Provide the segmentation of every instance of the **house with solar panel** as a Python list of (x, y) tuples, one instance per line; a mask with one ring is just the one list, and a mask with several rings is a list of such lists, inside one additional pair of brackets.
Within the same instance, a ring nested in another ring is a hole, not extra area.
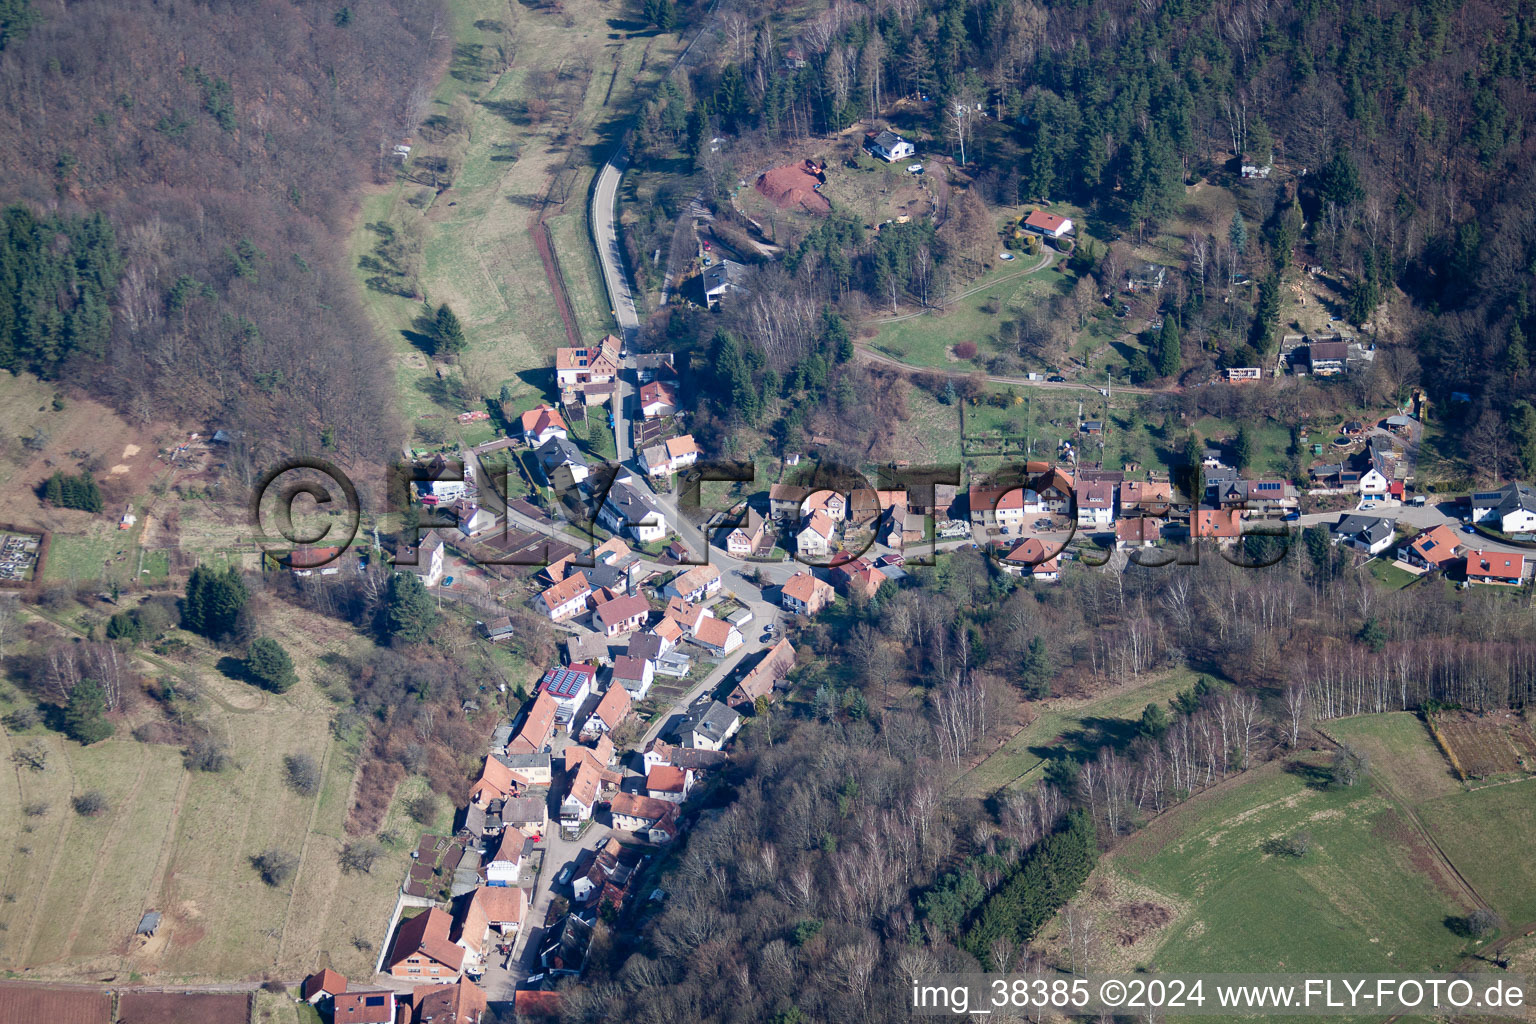
[(556, 704), (555, 718), (557, 722), (568, 725), (575, 714), (594, 689), (597, 671), (591, 664), (574, 664), (569, 666), (554, 668), (546, 672), (540, 683), (539, 692), (548, 695)]

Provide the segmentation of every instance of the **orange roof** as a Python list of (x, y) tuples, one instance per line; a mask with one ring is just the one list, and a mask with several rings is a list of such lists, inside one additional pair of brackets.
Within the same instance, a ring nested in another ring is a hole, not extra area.
[(808, 605), (817, 591), (830, 590), (830, 585), (805, 572), (798, 572), (783, 584), (782, 590), (783, 594)]
[(675, 618), (669, 615), (650, 629), (651, 633), (669, 642), (676, 643), (683, 637), (686, 631), (684, 626)]
[(616, 597), (600, 605), (594, 615), (594, 621), (604, 629), (640, 617), (642, 624), (650, 609), (649, 604), (645, 598), (638, 595), (625, 595)]
[(546, 693), (540, 692), (534, 700), (519, 732), (508, 745), (507, 752), (512, 755), (538, 752), (548, 740), (552, 730), (558, 705), (554, 698)]
[(615, 558), (621, 558), (629, 554), (631, 549), (621, 538), (616, 536), (610, 538), (594, 548), (590, 555), (596, 563), (606, 561), (608, 556)]
[(674, 460), (690, 454), (696, 455), (701, 452), (691, 434), (687, 434), (666, 441), (665, 446), (669, 459)]
[(566, 430), (566, 425), (558, 411), (547, 405), (541, 405), (522, 414), (520, 422), (523, 433), (528, 434), (539, 434), (551, 427)]
[(611, 812), (616, 816), (622, 815), (654, 820), (660, 819), (672, 805), (668, 802), (639, 794), (621, 792), (614, 795), (610, 803)]
[(528, 838), (517, 829), (504, 829), (496, 853), (489, 859), (493, 861), (502, 861), (510, 863), (519, 863), (522, 859), (525, 844)]
[(1441, 524), (1418, 533), (1410, 543), (1410, 550), (1429, 564), (1437, 566), (1454, 559), (1459, 545), (1457, 535), (1447, 526)]
[(833, 521), (825, 512), (818, 508), (811, 516), (805, 528), (824, 538), (829, 538), (833, 535), (835, 528)]
[(1016, 565), (1037, 565), (1047, 560), (1048, 550), (1045, 544), (1039, 538), (1029, 537), (1022, 540), (1012, 548), (1004, 558), (1004, 562)]
[(1163, 523), (1161, 519), (1153, 517), (1132, 517), (1120, 519), (1116, 523), (1117, 540), (1140, 543), (1156, 540), (1160, 536)]
[(555, 609), (585, 593), (590, 593), (590, 586), (585, 575), (578, 572), (571, 575), (554, 584), (538, 596), (547, 609)]
[(1122, 507), (1145, 503), (1167, 504), (1172, 501), (1172, 488), (1169, 482), (1124, 481), (1119, 486), (1119, 500)]
[(305, 979), (302, 990), (303, 998), (307, 1000), (311, 999), (320, 992), (325, 992), (333, 995), (345, 992), (347, 988), (347, 978), (328, 968), (324, 968)]
[(521, 888), (514, 886), (482, 886), (476, 889), (471, 899), (471, 906), (479, 908), (488, 922), (492, 924), (498, 924), (510, 922), (521, 922), (527, 910), (527, 893)]
[(1466, 573), (1469, 578), (1491, 578), (1496, 579), (1519, 578), (1524, 575), (1524, 556), (1519, 554), (1476, 550), (1467, 552), (1466, 561)]
[(590, 807), (596, 800), (601, 776), (597, 768), (589, 761), (584, 759), (578, 768), (574, 779), (571, 784), (569, 796), (585, 806)]
[(461, 979), (456, 985), (423, 985), (414, 987), (412, 991), (412, 1003), (416, 1020), (430, 1021), (434, 1024), (478, 1024), (488, 1011), (488, 995), (483, 989), (466, 979)]
[(487, 789), (503, 797), (510, 794), (512, 790), (514, 775), (512, 770), (492, 756), (488, 754), (480, 776), (471, 787), (471, 793), (477, 793)]
[(691, 630), (696, 630), (700, 619), (707, 614), (702, 607), (678, 597), (670, 599), (664, 613), (665, 618), (674, 620), (686, 629)]
[(646, 791), (677, 793), (684, 793), (686, 782), (685, 770), (669, 765), (658, 765), (651, 770), (646, 779)]
[(1069, 219), (1060, 215), (1043, 211), (1035, 211), (1028, 216), (1025, 221), (1026, 227), (1049, 232), (1056, 232)]
[(847, 501), (843, 495), (834, 490), (824, 489), (810, 493), (802, 503), (802, 514), (829, 508), (835, 506), (847, 508)]
[(1197, 509), (1194, 527), (1194, 536), (1219, 539), (1233, 539), (1241, 536), (1241, 510), (1236, 508), (1228, 509), (1214, 509), (1203, 508)]
[(700, 619), (694, 629), (696, 639), (701, 643), (723, 649), (729, 640), (731, 632), (736, 628), (725, 620), (710, 616), (705, 616)]
[(610, 685), (608, 689), (594, 711), (593, 716), (604, 722), (610, 730), (615, 729), (631, 713), (632, 701), (627, 689), (621, 685)]
[(656, 403), (675, 407), (677, 403), (677, 397), (675, 389), (667, 382), (658, 380), (649, 382), (641, 387), (639, 395), (639, 400), (642, 407)]
[(465, 951), (449, 939), (451, 919), (444, 911), (433, 907), (421, 914), (404, 921), (400, 926), (386, 966), (392, 968), (402, 963), (410, 956), (421, 954), (456, 971), (462, 967)]
[(771, 693), (775, 683), (794, 667), (795, 653), (793, 646), (787, 638), (782, 638), (776, 643), (741, 681), (736, 688), (750, 701)]

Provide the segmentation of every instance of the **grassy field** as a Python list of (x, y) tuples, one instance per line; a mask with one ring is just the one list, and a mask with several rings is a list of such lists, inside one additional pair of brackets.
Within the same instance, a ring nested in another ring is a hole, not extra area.
[[(1146, 898), (1174, 910), (1174, 917), (1160, 935), (1148, 935), (1134, 957), (1161, 970), (1296, 971), (1316, 970), (1389, 972), (1449, 965), (1457, 961), (1465, 942), (1445, 926), (1446, 917), (1468, 912), (1423, 865), (1433, 859), (1387, 796), (1369, 783), (1345, 789), (1314, 788), (1307, 777), (1273, 763), (1166, 813), (1109, 855), (1102, 866), (1111, 892), (1122, 880), (1151, 894)], [(1269, 841), (1305, 831), (1311, 835), (1311, 850), (1301, 858), (1281, 856), (1266, 850)]]
[(1002, 788), (1028, 785), (1043, 775), (1049, 759), (1059, 756), (1094, 756), (1101, 742), (1111, 743), (1133, 731), (1134, 724), (1148, 703), (1165, 703), (1179, 690), (1192, 686), (1198, 676), (1187, 671), (1177, 671), (1130, 681), (1108, 692), (1089, 699), (1060, 698), (1030, 705), (1036, 717), (979, 765), (959, 778), (953, 786), (959, 794), (983, 798)]
[[(544, 401), (543, 382), (528, 376), (552, 365), (554, 348), (569, 342), (533, 238), (542, 209), (579, 335), (588, 341), (614, 327), (588, 235), (585, 205), (590, 178), (612, 144), (639, 90), (649, 88), (680, 46), (675, 38), (610, 30), (610, 12), (596, 0), (564, 4), (567, 17), (486, 0), (452, 0), (456, 60), (432, 99), (430, 115), (463, 118), (468, 133), (459, 140), (461, 166), (451, 186), (435, 194), (408, 180), (375, 190), (363, 198), (350, 249), (354, 267), (372, 250), (379, 236), (368, 226), (382, 221), (421, 239), (420, 286), (432, 304), (448, 302), (462, 318), (470, 345), (460, 364), (472, 390), (493, 396), (507, 385), (518, 402)], [(397, 387), (408, 419), (446, 427), (464, 404), (437, 378), (435, 362), (420, 346), (412, 326), (420, 301), (380, 291), (365, 283), (371, 272), (358, 267), (359, 288), (372, 320), (395, 353)], [(547, 110), (528, 107), (529, 98), (548, 100)], [(511, 55), (505, 71), (497, 49)]]
[(955, 369), (979, 368), (975, 362), (956, 360), (949, 350), (961, 341), (976, 342), (982, 360), (1010, 345), (1002, 336), (1005, 322), (1025, 310), (1042, 304), (1071, 288), (1074, 276), (1065, 271), (1065, 260), (1058, 255), (1051, 266), (1034, 273), (1024, 273), (1036, 264), (1039, 258), (1021, 254), (1013, 263), (1000, 263), (985, 275), (964, 285), (965, 290), (980, 286), (980, 290), (952, 303), (945, 310), (881, 325), (868, 343), (872, 349), (914, 365)]
[[(1099, 921), (1099, 969), (1126, 970), (1147, 966), (1163, 970), (1405, 972), (1453, 967), (1474, 948), (1448, 925), (1484, 899), (1506, 920), (1505, 935), (1526, 932), (1536, 916), (1536, 872), (1522, 852), (1536, 839), (1536, 808), (1530, 779), (1470, 790), (1456, 779), (1419, 718), (1400, 712), (1326, 722), (1324, 732), (1368, 754), (1372, 768), (1366, 780), (1348, 789), (1328, 785), (1325, 753), (1304, 754), (1292, 762), (1273, 762), (1216, 787), (1155, 819), (1107, 855), (1085, 889), (1084, 905)], [(1300, 858), (1279, 853), (1271, 842), (1304, 833), (1311, 837), (1308, 851)], [(1042, 941), (1060, 941), (1050, 929)]]
[[(322, 654), (353, 650), (363, 641), (346, 627), (281, 605), (265, 616), (263, 630), (287, 646), (299, 668), (300, 684), (280, 696), (229, 679), (211, 667), (217, 652), (200, 650), (191, 668), (206, 694), (198, 714), (226, 741), (234, 766), (216, 774), (186, 770), (179, 746), (135, 741), (132, 728), (154, 716), (142, 705), (119, 722), (114, 738), (86, 748), (34, 726), (29, 735), (0, 735), (0, 755), (35, 741), (48, 745), (47, 770), (14, 772), (0, 789), (0, 816), (19, 825), (14, 841), (0, 850), (0, 882), (7, 899), (0, 907), (0, 968), (43, 977), (77, 977), (83, 972), (127, 971), (168, 981), (225, 980), (272, 973), (293, 978), (326, 961), (346, 973), (367, 974), (414, 834), (396, 808), (388, 826), (408, 836), (369, 873), (343, 873), (337, 863), (356, 770), (354, 751), (331, 735), (332, 704), (313, 678)], [(300, 796), (282, 783), (283, 758), (303, 751), (322, 763), (322, 785), (314, 797)], [(292, 852), (301, 859), (293, 881), (277, 888), (263, 884), (249, 858), (270, 847)], [(92, 789), (106, 794), (110, 810), (95, 818), (80, 817), (70, 807), (71, 798)], [(161, 932), (147, 944), (133, 939), (134, 925), (149, 908), (166, 915)], [(7, 687), (6, 710), (27, 700)], [(146, 662), (140, 669), (158, 675), (161, 665)], [(22, 814), (26, 806), (47, 806), (41, 814)]]

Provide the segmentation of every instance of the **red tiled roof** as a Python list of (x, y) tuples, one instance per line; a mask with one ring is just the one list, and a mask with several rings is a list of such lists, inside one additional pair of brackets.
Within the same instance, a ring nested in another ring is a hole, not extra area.
[(456, 971), (462, 967), (465, 951), (449, 940), (451, 918), (443, 911), (433, 907), (423, 913), (405, 921), (400, 926), (386, 966), (392, 968), (404, 962), (408, 957), (420, 953)]
[(305, 979), (302, 990), (304, 1000), (311, 1000), (317, 993), (326, 992), (334, 995), (347, 991), (347, 978), (328, 968), (324, 968)]
[(1060, 215), (1043, 211), (1035, 211), (1026, 218), (1025, 227), (1043, 231), (1052, 232), (1058, 230), (1068, 219)]

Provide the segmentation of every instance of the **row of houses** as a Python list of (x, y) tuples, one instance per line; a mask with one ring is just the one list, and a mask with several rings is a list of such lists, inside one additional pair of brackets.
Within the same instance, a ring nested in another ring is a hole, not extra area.
[(1444, 573), (1462, 572), (1468, 584), (1479, 585), (1519, 586), (1531, 572), (1526, 557), (1520, 553), (1496, 552), (1462, 544), (1460, 536), (1445, 524), (1439, 524), (1398, 541), (1395, 521), (1388, 518), (1353, 514), (1342, 516), (1331, 529), (1333, 542), (1370, 555), (1380, 555), (1395, 549), (1396, 558), (1415, 569)]

